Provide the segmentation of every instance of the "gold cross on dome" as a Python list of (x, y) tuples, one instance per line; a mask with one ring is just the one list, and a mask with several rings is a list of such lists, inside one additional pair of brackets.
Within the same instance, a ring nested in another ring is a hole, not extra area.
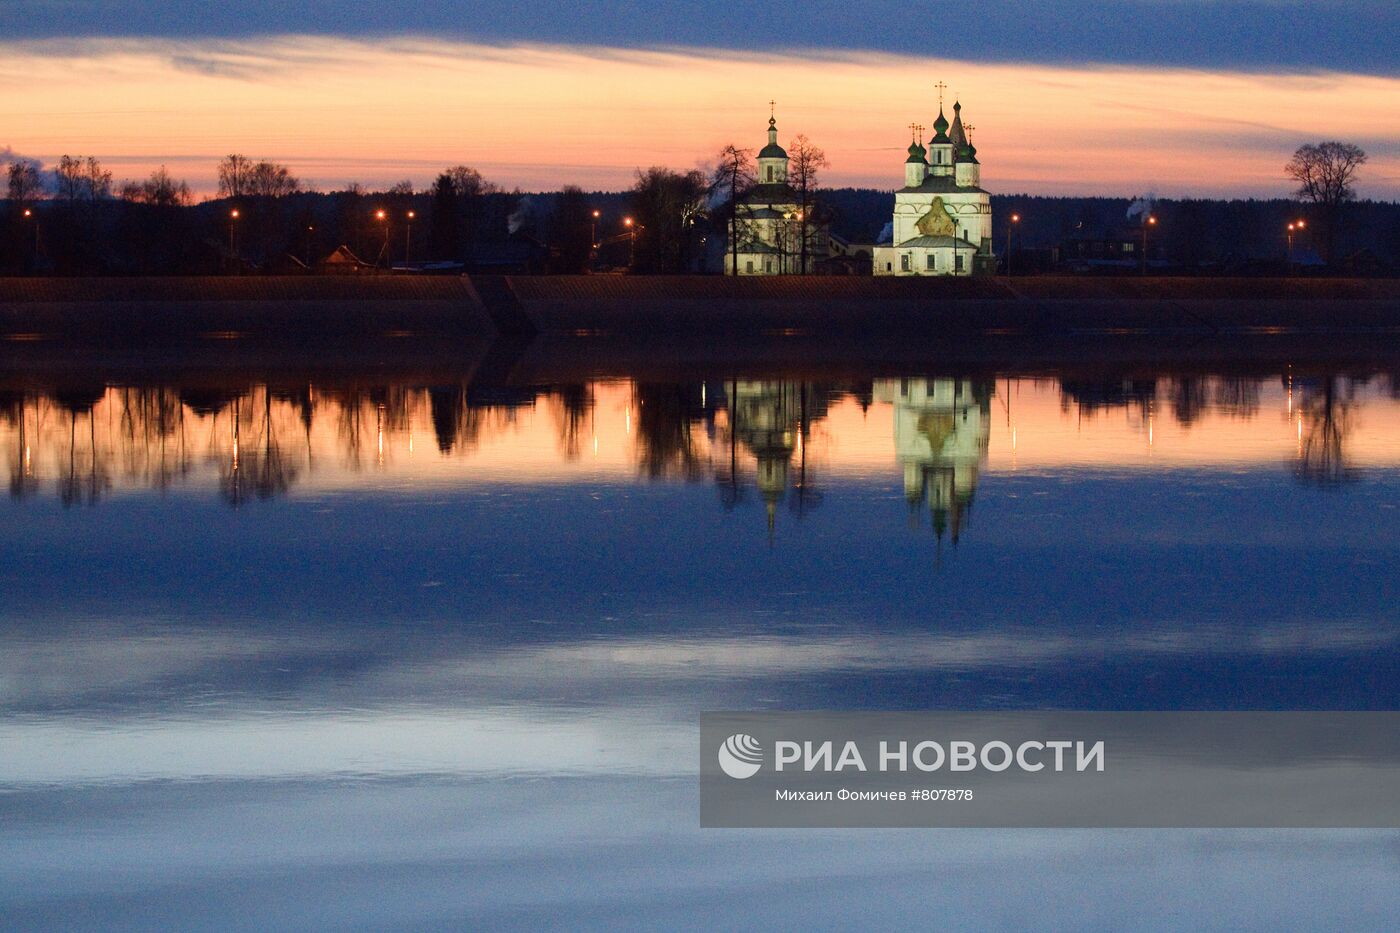
[(965, 129), (970, 136), (971, 132), (975, 129), (974, 125), (970, 123), (965, 124)]
[(948, 86), (940, 80), (935, 86), (938, 90), (939, 98), (939, 104), (941, 109), (944, 99), (944, 92)]
[(775, 112), (776, 102), (774, 99), (770, 99), (770, 117), (775, 119)]
[(919, 139), (921, 127), (917, 124), (911, 123), (909, 127), (915, 141)]

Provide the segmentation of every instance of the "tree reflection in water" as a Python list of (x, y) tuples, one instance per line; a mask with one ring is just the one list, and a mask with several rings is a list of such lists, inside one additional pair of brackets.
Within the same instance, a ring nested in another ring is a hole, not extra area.
[(1353, 428), (1356, 382), (1329, 376), (1314, 380), (1305, 380), (1300, 383), (1301, 398), (1298, 404), (1298, 414), (1301, 431), (1295, 471), (1300, 480), (1308, 484), (1322, 486), (1335, 486), (1356, 478), (1356, 472), (1348, 465), (1345, 443)]
[[(210, 479), (224, 501), (235, 506), (278, 498), (313, 473), (405, 470), (408, 462), (467, 461), (489, 450), (493, 463), (524, 457), (534, 474), (572, 470), (608, 436), (607, 463), (622, 455), (644, 481), (712, 479), (725, 510), (760, 501), (771, 533), (783, 512), (802, 520), (829, 494), (823, 483), (844, 440), (830, 417), (838, 404), (861, 424), (887, 419), (882, 441), (889, 470), (900, 469), (913, 520), (955, 540), (964, 532), (990, 442), (992, 399), (1006, 412), (1007, 441), (1015, 444), (1011, 400), (1022, 392), (1059, 403), (1035, 417), (1071, 419), (1077, 432), (1100, 430), (1095, 420), (1119, 411), (1127, 417), (1102, 424), (1143, 434), (1151, 446), (1154, 412), (1169, 411), (1180, 428), (1219, 431), (1226, 419), (1259, 437), (1277, 430), (1258, 415), (1266, 406), (1259, 377), (1123, 373), (1045, 379), (927, 377), (829, 382), (751, 378), (676, 383), (651, 381), (500, 386), (448, 381), (422, 385), (388, 382), (237, 384), (210, 379), (177, 386), (104, 386), (92, 381), (43, 390), (25, 384), (0, 393), (0, 448), (12, 500), (31, 498), (50, 483), (64, 505), (97, 503), (117, 482), (161, 490)], [(1360, 407), (1391, 404), (1399, 383), (1390, 376), (1364, 398), (1367, 379), (1338, 375), (1298, 378), (1288, 374), (1283, 382), (1288, 430), (1296, 434), (1293, 473), (1306, 484), (1331, 485), (1357, 476), (1348, 450)], [(552, 447), (531, 446), (526, 436), (551, 437)]]

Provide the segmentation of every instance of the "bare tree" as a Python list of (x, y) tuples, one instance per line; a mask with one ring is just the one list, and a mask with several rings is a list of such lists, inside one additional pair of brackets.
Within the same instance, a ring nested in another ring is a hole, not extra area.
[(1328, 262), (1332, 261), (1340, 212), (1343, 205), (1355, 198), (1354, 182), (1359, 169), (1367, 160), (1367, 154), (1357, 145), (1331, 141), (1300, 146), (1285, 168), (1286, 174), (1299, 184), (1296, 196), (1317, 206), (1323, 221), (1323, 232)]
[(788, 150), (789, 160), (788, 183), (797, 195), (800, 267), (801, 274), (809, 273), (809, 226), (815, 206), (814, 196), (819, 180), (820, 171), (830, 165), (823, 149), (812, 144), (805, 134), (800, 134), (791, 142)]
[(165, 167), (162, 166), (142, 182), (129, 181), (123, 184), (120, 194), (122, 200), (162, 207), (181, 207), (191, 204), (192, 196), (188, 184), (182, 180), (177, 181), (170, 175)]
[(218, 164), (219, 193), (220, 197), (241, 197), (249, 193), (248, 187), (251, 162), (247, 157), (237, 154), (229, 154)]
[(458, 165), (447, 169), (444, 173), (449, 180), (454, 193), (460, 198), (467, 198), (487, 194), (495, 193), (499, 190), (497, 186), (485, 180), (479, 171), (466, 165)]
[(708, 183), (703, 173), (696, 171), (681, 173), (660, 167), (637, 171), (637, 180), (631, 192), (630, 201), (635, 223), (630, 232), (633, 239), (632, 262), (634, 271), (649, 273), (676, 273), (688, 271), (694, 253), (696, 221), (702, 216)]
[(26, 205), (38, 199), (43, 194), (43, 185), (38, 166), (34, 163), (26, 160), (18, 160), (11, 163), (8, 169), (8, 199), (15, 205)]
[(268, 161), (259, 161), (248, 169), (246, 181), (247, 189), (246, 193), (252, 196), (277, 198), (293, 194), (301, 190), (301, 182), (292, 174), (287, 166)]
[(729, 238), (733, 274), (738, 275), (738, 200), (755, 182), (752, 150), (737, 147), (732, 143), (723, 147), (719, 153), (711, 184), (712, 191), (725, 197), (728, 203), (729, 219)]
[(81, 201), (94, 201), (111, 196), (112, 173), (104, 169), (95, 157), (62, 155), (54, 172), (60, 198), (70, 203)]

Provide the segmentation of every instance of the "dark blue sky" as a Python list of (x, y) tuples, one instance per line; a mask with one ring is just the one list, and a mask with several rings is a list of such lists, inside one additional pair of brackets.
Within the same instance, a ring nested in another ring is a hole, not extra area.
[(803, 48), (876, 50), (969, 60), (1193, 66), (1261, 71), (1333, 70), (1400, 75), (1400, 4), (1390, 0), (1219, 0), (1130, 0), (1126, 2), (985, 0), (975, 3), (941, 4), (888, 0), (811, 0), (801, 5), (740, 0), (715, 5), (663, 0), (539, 0), (529, 5), (499, 0), (430, 0), (408, 4), (347, 0), (280, 2), (276, 0), (8, 0), (0, 5), (0, 35), (7, 39), (142, 36), (184, 38), (299, 33), (351, 36), (406, 33), (507, 42), (523, 41), (618, 46), (702, 46), (749, 50)]

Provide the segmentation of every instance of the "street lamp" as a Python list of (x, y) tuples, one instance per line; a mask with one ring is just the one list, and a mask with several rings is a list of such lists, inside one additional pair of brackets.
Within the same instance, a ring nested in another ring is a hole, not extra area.
[(590, 238), (591, 248), (597, 249), (598, 244), (596, 234), (596, 229), (598, 221), (600, 217), (600, 211), (595, 209), (591, 214), (592, 218)]
[(390, 225), (388, 221), (388, 214), (384, 209), (378, 209), (375, 214), (377, 220), (384, 222), (384, 244), (382, 250), (383, 260), (386, 270), (389, 266)]
[(39, 252), (39, 226), (38, 219), (34, 212), (31, 208), (23, 208), (22, 215), (25, 219), (33, 221), (33, 260), (36, 273), (37, 271)]
[(1148, 232), (1150, 226), (1156, 225), (1157, 221), (1156, 216), (1149, 215), (1144, 218), (1142, 229), (1142, 247), (1141, 272), (1144, 276), (1147, 271)]
[(406, 262), (412, 263), (411, 250), (411, 237), (412, 223), (416, 216), (416, 212), (412, 210), (408, 210), (406, 216), (406, 249), (405, 254), (406, 258)]
[(1287, 259), (1290, 266), (1293, 264), (1293, 246), (1294, 232), (1305, 229), (1305, 222), (1301, 219), (1287, 224)]
[(237, 273), (239, 265), (236, 241), (236, 223), (240, 215), (239, 210), (235, 208), (230, 211), (229, 231), (230, 241), (229, 252), (235, 273)]
[(628, 229), (630, 237), (629, 252), (629, 269), (635, 264), (636, 227), (633, 219), (629, 216), (624, 218), (624, 226)]
[(1007, 248), (1006, 252), (1007, 274), (1009, 280), (1012, 275), (1012, 261), (1011, 257), (1012, 239), (1012, 233), (1014, 226), (1019, 223), (1020, 218), (1019, 214), (1013, 213), (1010, 217), (1010, 222), (1007, 227)]

